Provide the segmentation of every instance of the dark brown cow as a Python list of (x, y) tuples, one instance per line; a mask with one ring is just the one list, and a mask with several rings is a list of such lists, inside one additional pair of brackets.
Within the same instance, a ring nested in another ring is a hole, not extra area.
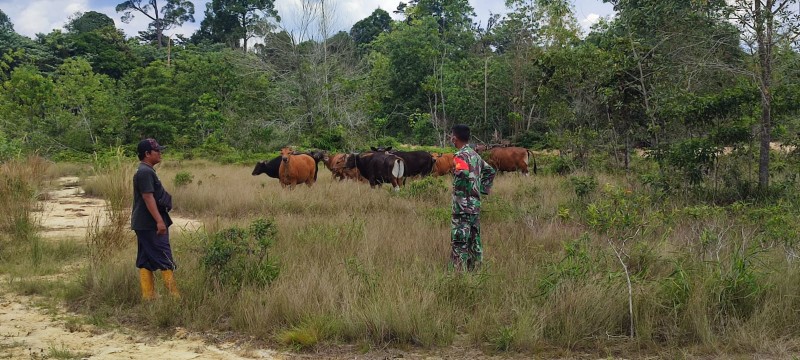
[(347, 155), (345, 168), (358, 168), (362, 176), (368, 179), (370, 186), (374, 188), (384, 183), (391, 183), (395, 191), (399, 191), (404, 175), (404, 163), (403, 159), (393, 154), (386, 152), (367, 152)]
[(433, 175), (438, 176), (442, 176), (450, 174), (453, 174), (455, 168), (454, 159), (454, 153), (443, 153), (436, 154), (432, 154), (435, 163), (433, 169)]
[(489, 152), (490, 154), (487, 163), (498, 171), (521, 171), (524, 175), (528, 176), (528, 170), (529, 158), (533, 158), (533, 166), (534, 174), (538, 173), (535, 158), (530, 150), (520, 147), (494, 147)]
[(282, 159), (279, 170), (279, 180), (283, 188), (287, 186), (291, 189), (298, 183), (305, 183), (310, 187), (315, 182), (316, 174), (316, 162), (311, 156), (303, 154), (298, 155), (294, 155), (290, 148), (283, 148), (281, 151), (281, 157)]

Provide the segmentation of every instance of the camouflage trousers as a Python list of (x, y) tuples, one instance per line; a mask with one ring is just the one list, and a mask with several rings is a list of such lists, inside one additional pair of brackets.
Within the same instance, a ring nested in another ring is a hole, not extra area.
[(453, 214), (452, 218), (451, 239), (452, 250), (451, 251), (451, 267), (458, 271), (472, 271), (482, 262), (482, 246), (480, 234), (480, 214)]

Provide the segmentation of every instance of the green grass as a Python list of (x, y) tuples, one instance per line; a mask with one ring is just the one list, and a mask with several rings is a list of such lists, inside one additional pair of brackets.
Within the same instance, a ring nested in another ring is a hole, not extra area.
[(63, 344), (57, 345), (50, 345), (47, 351), (47, 358), (55, 359), (68, 360), (87, 358), (92, 355), (89, 353), (82, 353), (73, 351), (69, 349)]
[[(202, 232), (172, 236), (173, 250), (180, 268), (174, 273), (183, 297), (176, 303), (157, 282), (158, 300), (146, 304), (140, 300), (138, 277), (133, 265), (134, 246), (128, 244), (98, 259), (79, 277), (80, 291), (52, 288), (36, 281), (20, 282), (18, 291), (45, 294), (62, 293), (73, 309), (83, 310), (99, 323), (137, 323), (149, 328), (185, 327), (194, 331), (232, 331), (305, 352), (326, 344), (348, 343), (367, 349), (389, 346), (446, 347), (460, 339), (485, 352), (553, 353), (563, 357), (586, 352), (628, 357), (644, 354), (684, 356), (727, 353), (756, 353), (779, 358), (800, 349), (799, 313), (800, 267), (793, 255), (797, 245), (793, 223), (800, 221), (800, 208), (792, 203), (705, 206), (682, 196), (658, 197), (634, 178), (618, 174), (592, 173), (592, 186), (578, 186), (566, 176), (546, 175), (523, 177), (508, 173), (497, 177), (492, 195), (486, 199), (481, 225), (485, 251), (485, 265), (475, 274), (454, 274), (447, 271), (449, 251), (449, 181), (430, 180), (408, 187), (398, 194), (356, 183), (333, 181), (326, 170), (312, 188), (281, 189), (276, 179), (250, 176), (251, 166), (217, 165), (203, 161), (168, 162), (156, 169), (175, 199), (175, 215), (198, 217), (206, 224)], [(273, 281), (266, 283), (232, 283), (220, 281), (201, 262), (217, 232), (234, 227), (247, 228), (255, 218), (273, 218), (278, 232), (266, 252), (281, 270)], [(65, 264), (84, 253), (68, 246), (59, 251), (46, 244), (42, 250), (42, 274), (58, 271), (43, 264)], [(170, 183), (180, 172), (191, 172), (194, 181), (177, 187)], [(25, 261), (1, 266), (0, 271), (22, 275)], [(627, 275), (632, 283), (633, 329), (628, 308)], [(122, 197), (126, 187), (107, 186), (112, 196)], [(107, 176), (120, 176), (124, 168)]]

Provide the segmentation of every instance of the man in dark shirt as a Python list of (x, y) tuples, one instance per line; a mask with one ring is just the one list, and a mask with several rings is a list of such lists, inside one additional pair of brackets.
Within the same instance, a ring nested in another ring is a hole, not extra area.
[(165, 285), (173, 297), (180, 297), (173, 275), (173, 271), (176, 267), (172, 254), (169, 239), (168, 227), (173, 223), (168, 213), (172, 206), (170, 196), (164, 189), (155, 171), (153, 166), (161, 162), (161, 153), (164, 148), (153, 139), (145, 139), (138, 144), (137, 153), (140, 163), (136, 173), (133, 178), (133, 188), (134, 192), (132, 214), (131, 218), (132, 228), (136, 232), (138, 247), (136, 265), (139, 270), (143, 299), (150, 300), (155, 297), (154, 280), (153, 272), (160, 269)]

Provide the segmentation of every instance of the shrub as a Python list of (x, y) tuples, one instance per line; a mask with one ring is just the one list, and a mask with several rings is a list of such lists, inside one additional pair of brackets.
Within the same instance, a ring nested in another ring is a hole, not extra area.
[(573, 186), (575, 192), (579, 199), (583, 199), (590, 194), (596, 190), (598, 183), (595, 177), (591, 175), (586, 175), (584, 176), (573, 176), (569, 179)]
[(428, 176), (419, 180), (411, 181), (404, 187), (400, 193), (401, 196), (422, 199), (431, 199), (436, 200), (443, 194), (447, 192), (448, 188), (441, 177)]
[(575, 166), (573, 160), (563, 156), (559, 156), (554, 159), (550, 165), (550, 171), (555, 174), (564, 175), (572, 172)]
[(265, 286), (271, 283), (279, 275), (279, 267), (269, 256), (268, 250), (273, 244), (277, 232), (273, 220), (256, 219), (248, 229), (233, 227), (219, 231), (213, 235), (210, 242), (205, 249), (202, 259), (202, 264), (207, 272), (207, 276), (218, 283), (228, 286), (239, 287), (246, 285)]
[(175, 176), (174, 180), (174, 184), (176, 187), (180, 187), (185, 186), (192, 183), (193, 181), (194, 175), (187, 171), (179, 171)]

